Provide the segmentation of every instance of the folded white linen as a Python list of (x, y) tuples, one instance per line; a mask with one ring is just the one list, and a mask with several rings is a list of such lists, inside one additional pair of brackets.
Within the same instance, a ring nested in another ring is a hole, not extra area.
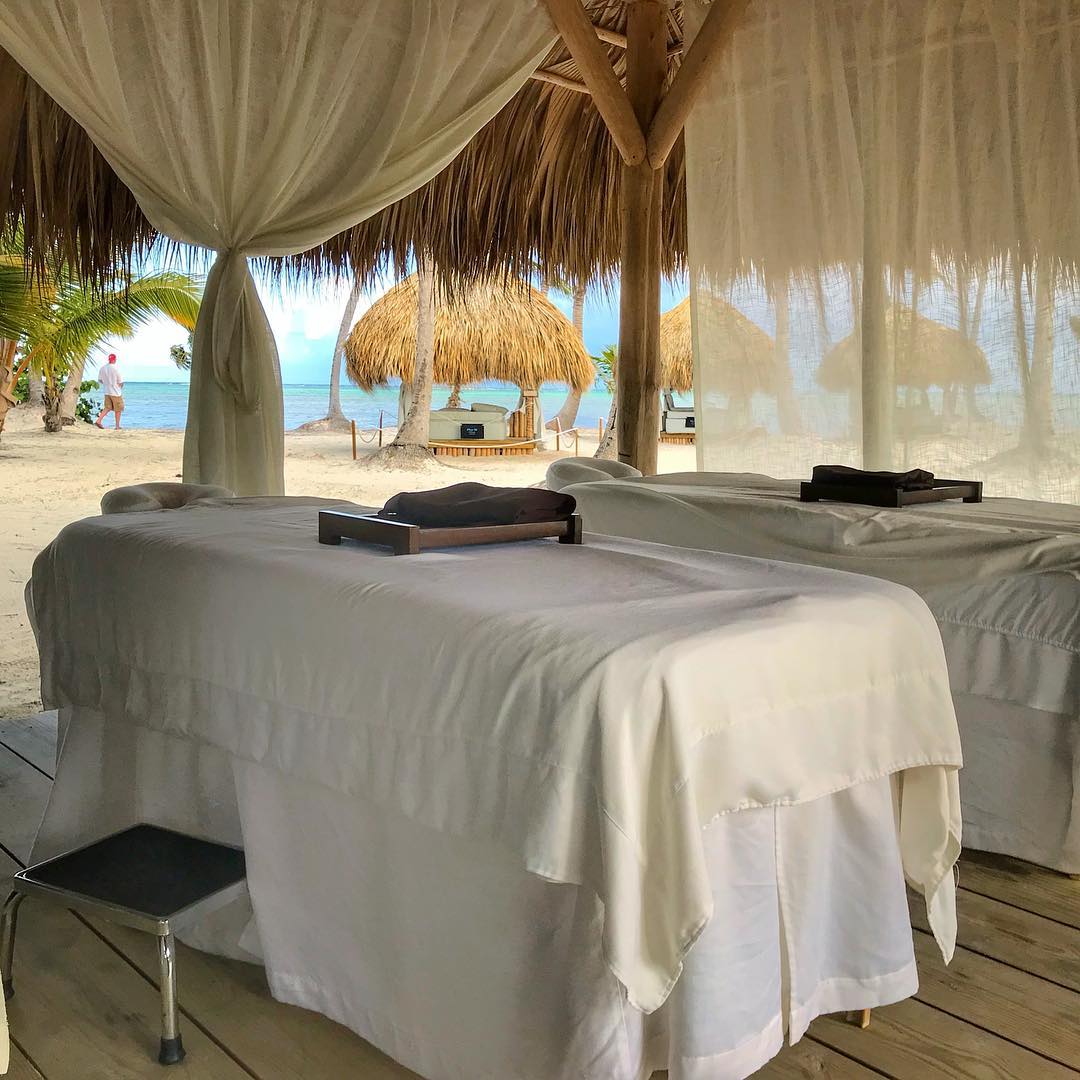
[[(542, 541), (396, 557), (364, 546), (325, 547), (316, 543), (316, 500), (220, 500), (156, 514), (91, 518), (67, 527), (35, 562), (31, 593), (46, 703), (90, 708), (197, 739), (293, 776), (371, 799), (433, 828), (495, 844), (542, 878), (590, 886), (604, 903), (604, 953), (635, 1006), (649, 1013), (663, 1003), (681, 971), (683, 957), (713, 913), (700, 831), (714, 816), (752, 807), (804, 802), (872, 778), (900, 772), (902, 857), (907, 878), (926, 895), (932, 925), (947, 958), (955, 938), (951, 868), (959, 852), (960, 819), (956, 772), (962, 760), (940, 638), (926, 604), (904, 587), (836, 572), (593, 536), (580, 548)], [(106, 558), (124, 560), (124, 578), (99, 586), (95, 568)]]

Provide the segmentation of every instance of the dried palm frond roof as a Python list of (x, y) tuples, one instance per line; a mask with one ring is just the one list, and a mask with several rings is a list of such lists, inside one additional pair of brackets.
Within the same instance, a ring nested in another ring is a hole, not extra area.
[[(537, 388), (545, 382), (563, 382), (582, 392), (593, 383), (597, 371), (573, 325), (541, 292), (525, 285), (491, 278), (466, 286), (438, 299), (435, 320), (434, 382), (456, 387), (489, 379), (512, 383), (524, 388)], [(414, 375), (417, 332), (418, 284), (414, 274), (393, 287), (361, 317), (344, 344), (348, 377), (361, 388), (368, 391), (397, 377), (411, 383)]]
[[(991, 376), (988, 361), (981, 348), (958, 330), (916, 314), (908, 306), (894, 306), (887, 309), (885, 319), (885, 347), (894, 358), (896, 385), (925, 390), (931, 386), (946, 387), (952, 385), (973, 386), (990, 384)], [(835, 345), (823, 358), (816, 377), (823, 389), (834, 392), (854, 390), (859, 384), (861, 352), (858, 335), (852, 334)]]
[[(367, 281), (389, 268), (404, 277), (414, 251), (426, 251), (445, 274), (470, 279), (494, 274), (517, 278), (535, 274), (552, 281), (584, 282), (597, 278), (610, 280), (618, 270), (620, 157), (588, 93), (534, 78), (488, 123), (445, 170), (405, 199), (310, 251), (269, 263), (283, 274), (318, 276), (349, 272)], [(145, 251), (159, 238), (131, 195), (79, 126), (0, 49), (0, 229), (24, 219), (26, 250), (35, 264), (58, 255), (85, 277), (102, 279)], [(682, 140), (669, 157), (664, 179), (664, 270), (675, 274), (685, 265), (686, 215)], [(622, 0), (586, 0), (586, 7), (620, 76), (625, 66), (620, 39), (626, 16)], [(560, 40), (542, 66), (541, 79), (560, 79), (581, 87), (575, 65)], [(677, 20), (669, 31), (670, 68), (679, 64)]]
[(158, 237), (128, 188), (120, 180), (81, 127), (21, 69), (7, 53), (0, 48), (0, 232), (12, 237), (21, 229), (25, 253), (32, 268), (43, 277), (46, 266), (63, 266), (84, 280), (101, 283), (128, 269), (132, 260), (146, 253)]
[[(708, 361), (713, 377), (711, 383), (719, 392), (745, 396), (758, 392), (776, 394), (779, 384), (779, 368), (773, 339), (752, 321), (731, 305), (717, 298), (706, 299), (704, 295), (698, 313), (708, 331), (707, 341), (720, 353), (710, 355)], [(659, 333), (664, 387), (685, 393), (693, 389), (693, 356), (690, 302), (687, 298), (661, 316)]]

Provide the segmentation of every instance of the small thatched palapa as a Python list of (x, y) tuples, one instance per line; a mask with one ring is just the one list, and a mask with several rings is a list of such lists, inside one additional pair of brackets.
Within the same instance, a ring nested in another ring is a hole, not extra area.
[[(512, 383), (524, 389), (535, 389), (547, 382), (563, 382), (582, 392), (593, 383), (597, 371), (573, 325), (542, 293), (526, 285), (487, 280), (474, 283), (437, 302), (435, 325), (434, 382), (457, 387), (489, 379)], [(415, 274), (395, 286), (371, 306), (352, 330), (344, 347), (349, 378), (367, 392), (397, 376), (410, 383), (414, 375), (417, 329), (418, 286)]]
[[(959, 331), (925, 317), (916, 315), (908, 306), (898, 306), (887, 309), (885, 320), (886, 347), (895, 359), (895, 385), (922, 390), (932, 387), (988, 385), (992, 380), (987, 357), (978, 346)], [(841, 341), (826, 354), (817, 373), (817, 381), (823, 389), (833, 392), (851, 391), (858, 387), (861, 356), (859, 340), (854, 333)]]
[[(713, 341), (723, 341), (722, 355), (711, 359), (718, 374), (717, 386), (722, 392), (747, 397), (756, 392), (775, 394), (779, 385), (777, 363), (774, 342), (768, 334), (734, 307), (718, 299), (710, 299), (699, 315), (712, 327)], [(693, 358), (690, 301), (689, 297), (660, 316), (660, 344), (664, 387), (685, 393), (693, 388)]]

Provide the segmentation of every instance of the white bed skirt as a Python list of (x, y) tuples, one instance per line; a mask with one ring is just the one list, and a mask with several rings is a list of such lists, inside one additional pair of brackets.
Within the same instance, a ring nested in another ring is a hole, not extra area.
[(513, 856), (488, 846), (438, 833), (368, 803), (185, 740), (84, 711), (64, 710), (56, 785), (33, 854), (40, 859), (141, 819), (245, 846), (251, 898), (188, 935), (190, 945), (264, 963), (273, 996), (332, 1016), (426, 1078), (637, 1080), (666, 1067), (672, 1080), (721, 1080), (750, 1075), (821, 1013), (883, 1005), (913, 994), (917, 981), (898, 839), (894, 784), (879, 779), (800, 806), (752, 810), (717, 818), (704, 832), (716, 910), (666, 1004), (649, 1017), (634, 1009), (600, 953), (601, 905), (587, 888), (552, 883), (523, 871)]

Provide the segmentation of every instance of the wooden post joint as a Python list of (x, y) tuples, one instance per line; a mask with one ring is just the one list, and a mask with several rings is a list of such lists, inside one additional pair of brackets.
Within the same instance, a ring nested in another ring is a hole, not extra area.
[(647, 155), (644, 128), (639, 122), (625, 90), (615, 73), (605, 49), (580, 0), (545, 0), (551, 18), (576, 64), (583, 80), (623, 159), (629, 165), (639, 165), (645, 161)]
[(649, 126), (646, 143), (648, 160), (654, 169), (662, 168), (685, 125), (693, 105), (724, 50), (728, 46), (748, 7), (750, 0), (714, 0), (691, 46), (685, 51), (681, 65)]

